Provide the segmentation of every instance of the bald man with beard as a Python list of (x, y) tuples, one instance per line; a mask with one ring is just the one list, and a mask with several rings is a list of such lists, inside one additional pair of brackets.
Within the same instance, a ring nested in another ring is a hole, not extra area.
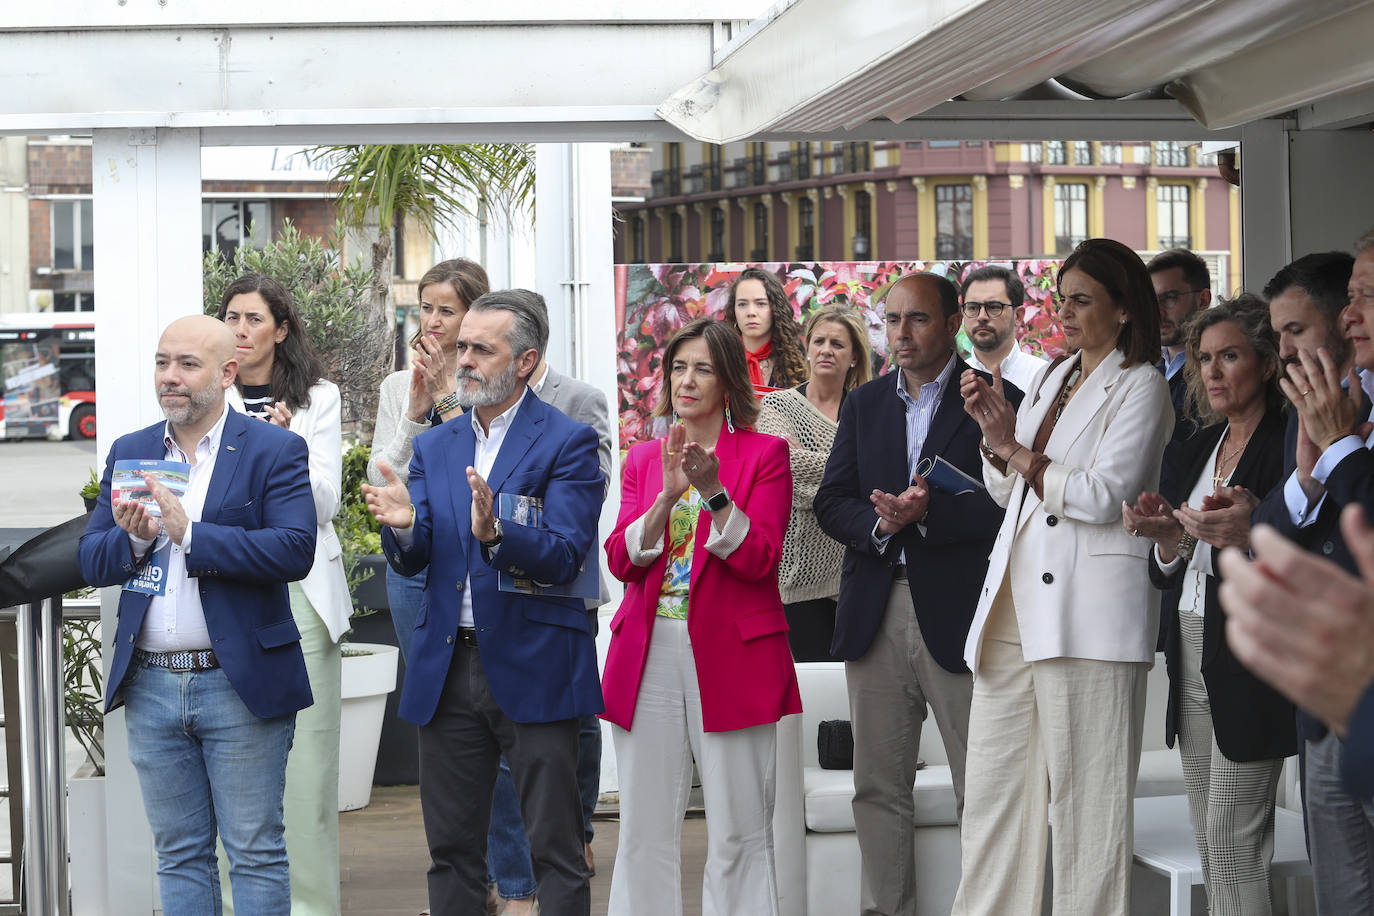
[[(285, 771), (297, 711), (313, 703), (286, 583), (305, 577), (313, 561), (317, 526), (304, 439), (282, 428), (250, 419), (226, 406), (225, 395), (237, 372), (234, 335), (217, 319), (198, 315), (175, 320), (162, 332), (155, 358), (155, 391), (166, 420), (119, 438), (109, 452), (98, 502), (77, 551), (83, 574), (91, 586), (123, 586), (107, 687), (106, 712), (124, 705), (130, 758), (137, 772), (157, 854), (162, 911), (187, 916), (219, 916), (221, 897), (215, 848), (218, 835), (228, 855), (233, 903), (238, 912), (266, 916), (290, 914), (290, 893), (283, 823)], [(150, 474), (144, 475), (160, 513), (136, 501), (110, 499), (114, 463), (128, 458), (189, 464), (189, 485), (180, 498)], [(139, 591), (131, 586), (151, 582), (161, 586)]]

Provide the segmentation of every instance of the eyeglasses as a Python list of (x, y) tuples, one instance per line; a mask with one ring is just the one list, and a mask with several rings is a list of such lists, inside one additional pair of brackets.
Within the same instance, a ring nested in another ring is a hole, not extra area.
[(1161, 306), (1170, 307), (1174, 305), (1181, 299), (1186, 296), (1194, 296), (1201, 292), (1201, 289), (1191, 289), (1187, 290), (1170, 290), (1157, 294), (1157, 300)]
[(1005, 309), (1011, 308), (1011, 304), (991, 300), (986, 302), (970, 301), (964, 302), (961, 308), (962, 312), (966, 317), (975, 318), (979, 315), (980, 311), (986, 311), (989, 318), (998, 318)]

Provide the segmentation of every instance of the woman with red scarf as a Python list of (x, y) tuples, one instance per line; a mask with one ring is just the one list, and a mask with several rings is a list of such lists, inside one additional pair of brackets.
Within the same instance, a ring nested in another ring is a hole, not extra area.
[(769, 271), (754, 267), (744, 269), (732, 285), (723, 318), (740, 333), (745, 348), (750, 380), (760, 398), (769, 391), (794, 387), (806, 381), (807, 375), (800, 330), (790, 304), (778, 278)]

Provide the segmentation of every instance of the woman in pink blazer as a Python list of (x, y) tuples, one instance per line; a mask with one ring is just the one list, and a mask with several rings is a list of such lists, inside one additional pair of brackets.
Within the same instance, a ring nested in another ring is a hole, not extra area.
[(674, 419), (667, 437), (631, 448), (625, 463), (619, 519), (606, 545), (610, 571), (627, 585), (626, 596), (611, 623), (612, 636), (602, 682), (619, 765), (621, 829), (610, 899), (609, 916), (650, 913), (681, 914), (681, 883), (678, 841), (695, 759), (702, 784), (710, 836), (704, 879), (702, 912), (708, 916), (778, 913), (772, 834), (777, 720), (801, 709), (776, 576), (793, 493), (786, 441), (749, 430), (758, 413), (740, 337), (725, 323), (700, 318), (683, 327), (670, 341), (663, 356), (662, 398), (655, 412)]

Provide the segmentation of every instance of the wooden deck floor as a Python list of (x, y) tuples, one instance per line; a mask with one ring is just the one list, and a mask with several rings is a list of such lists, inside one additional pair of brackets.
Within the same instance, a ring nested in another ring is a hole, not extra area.
[[(415, 916), (427, 908), (425, 874), (429, 861), (424, 838), (417, 786), (373, 787), (371, 804), (364, 810), (340, 814), (342, 909), (347, 916)], [(702, 817), (688, 817), (684, 823), (682, 842), (683, 861), (684, 916), (701, 916), (700, 892), (706, 845), (706, 824)], [(597, 819), (593, 847), (597, 873), (591, 880), (593, 916), (606, 913), (619, 826), (615, 819)]]

